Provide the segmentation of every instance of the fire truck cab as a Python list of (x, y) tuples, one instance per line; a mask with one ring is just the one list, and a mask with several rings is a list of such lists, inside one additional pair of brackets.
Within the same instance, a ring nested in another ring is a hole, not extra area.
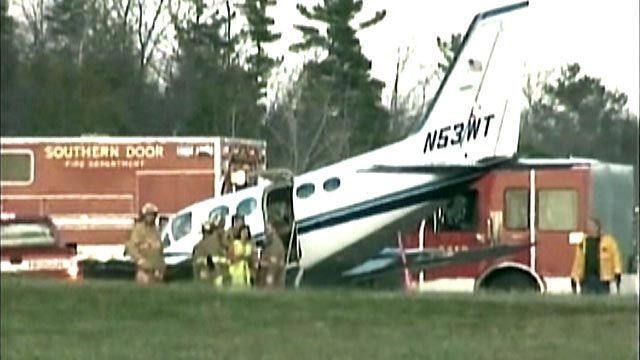
[(570, 274), (575, 251), (575, 240), (580, 239), (589, 217), (600, 219), (603, 232), (611, 234), (616, 238), (624, 262), (622, 292), (638, 292), (636, 263), (638, 251), (637, 234), (634, 223), (635, 192), (632, 167), (586, 159), (522, 159), (515, 166), (490, 172), (465, 189), (444, 196), (442, 200), (435, 203), (429, 216), (423, 220), (418, 231), (404, 235), (405, 246), (423, 249), (434, 248), (454, 252), (500, 244), (528, 244), (532, 245), (515, 254), (497, 259), (461, 264), (414, 273), (413, 280), (421, 290), (472, 291), (483, 289), (526, 289), (542, 292), (562, 293), (571, 291)]

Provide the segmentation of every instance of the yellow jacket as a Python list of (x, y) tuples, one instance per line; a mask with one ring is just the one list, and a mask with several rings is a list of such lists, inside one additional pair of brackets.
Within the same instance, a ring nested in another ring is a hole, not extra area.
[[(616, 274), (621, 274), (621, 256), (615, 239), (613, 236), (606, 234), (602, 234), (599, 246), (600, 278), (603, 281), (610, 281), (614, 280)], [(579, 244), (575, 245), (575, 255), (571, 274), (571, 278), (578, 282), (583, 280), (584, 276), (585, 258), (585, 246), (586, 235)]]

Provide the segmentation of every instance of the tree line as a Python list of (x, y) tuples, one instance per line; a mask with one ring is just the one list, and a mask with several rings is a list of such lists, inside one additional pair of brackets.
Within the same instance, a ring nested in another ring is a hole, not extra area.
[[(275, 19), (269, 15), (277, 0), (24, 0), (20, 6), (22, 17), (16, 18), (8, 14), (9, 0), (0, 0), (1, 70), (0, 121), (3, 136), (70, 136), (91, 133), (114, 135), (215, 135), (267, 139), (269, 164), (303, 172), (402, 138), (420, 117), (429, 99), (424, 96), (415, 103), (398, 95), (397, 84), (402, 75), (402, 59), (398, 59), (391, 104), (383, 104), (381, 98), (384, 83), (371, 75), (371, 61), (362, 52), (358, 33), (384, 20), (386, 13), (383, 8), (370, 14), (363, 13), (363, 0), (325, 0), (312, 7), (292, 4), (306, 21), (294, 27), (303, 37), (287, 51), (316, 55), (308, 57), (299, 70), (285, 74), (288, 80), (274, 89), (268, 89), (268, 80), (279, 67), (283, 54), (274, 56), (265, 50), (282, 36), (274, 30)], [(586, 156), (624, 163), (637, 163), (638, 118), (627, 110), (627, 95), (605, 88), (599, 79), (582, 74), (577, 63), (561, 67), (559, 76), (531, 75), (523, 90), (528, 102), (524, 111), (520, 148), (525, 154), (552, 156)], [(441, 80), (462, 41), (461, 34), (452, 34), (451, 38), (434, 42), (443, 56), (434, 60), (438, 69), (424, 78), (425, 82)]]

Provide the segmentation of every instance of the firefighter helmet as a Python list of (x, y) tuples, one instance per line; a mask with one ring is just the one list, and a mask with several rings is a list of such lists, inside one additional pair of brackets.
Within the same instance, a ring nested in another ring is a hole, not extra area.
[(211, 225), (212, 226), (217, 228), (218, 227), (224, 226), (224, 220), (225, 220), (223, 215), (219, 213), (216, 213), (212, 214), (208, 221)]
[(145, 203), (142, 207), (140, 211), (141, 215), (153, 214), (157, 214), (158, 212), (158, 208), (155, 204), (151, 203)]
[(209, 220), (205, 220), (202, 224), (202, 228), (203, 232), (211, 232), (212, 228), (212, 221), (208, 219)]

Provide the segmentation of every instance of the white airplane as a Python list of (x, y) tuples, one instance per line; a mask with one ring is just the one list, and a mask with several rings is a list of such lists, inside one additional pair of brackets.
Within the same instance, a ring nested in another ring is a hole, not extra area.
[(520, 108), (514, 99), (520, 94), (522, 70), (520, 42), (514, 28), (522, 24), (518, 17), (529, 2), (523, 2), (476, 14), (468, 29), (459, 51), (428, 109), (418, 130), (401, 141), (283, 181), (266, 181), (254, 187), (199, 202), (179, 211), (169, 222), (163, 231), (164, 251), (168, 264), (175, 264), (191, 257), (193, 247), (201, 238), (201, 224), (213, 212), (221, 212), (229, 217), (233, 213), (242, 213), (254, 236), (259, 239), (263, 234), (266, 221), (278, 223), (278, 231), (288, 247), (288, 276), (295, 279), (296, 284), (305, 283), (327, 284), (339, 281), (347, 271), (380, 253), (382, 249), (394, 244), (397, 231), (417, 224), (425, 215), (425, 209), (431, 201), (451, 191), (464, 187), (494, 166), (513, 158), (517, 152), (520, 124)]

